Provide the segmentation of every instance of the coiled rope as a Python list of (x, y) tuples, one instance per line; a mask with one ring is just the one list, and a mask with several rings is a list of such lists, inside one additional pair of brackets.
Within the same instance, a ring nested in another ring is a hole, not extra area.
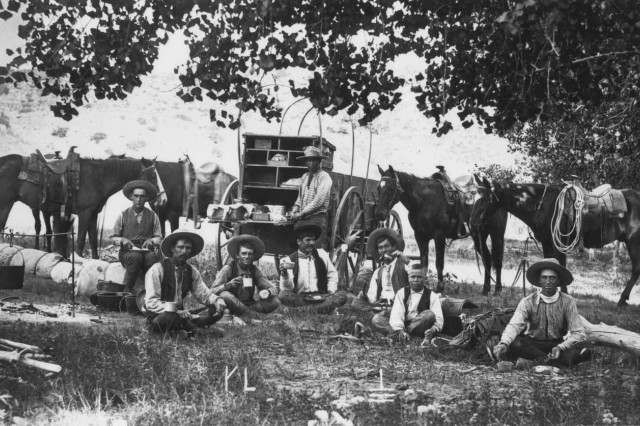
[[(582, 209), (585, 203), (584, 199), (584, 195), (581, 189), (573, 185), (569, 185), (562, 189), (555, 202), (554, 212), (551, 223), (551, 230), (554, 246), (560, 253), (568, 254), (574, 250), (579, 243), (582, 223)], [(573, 223), (570, 224), (570, 228), (566, 234), (561, 231), (561, 222), (565, 213), (565, 200), (567, 193), (570, 189), (574, 189), (576, 195), (576, 199), (572, 206), (573, 210)], [(570, 237), (572, 233), (575, 233), (574, 237), (566, 244), (562, 243), (566, 238)]]

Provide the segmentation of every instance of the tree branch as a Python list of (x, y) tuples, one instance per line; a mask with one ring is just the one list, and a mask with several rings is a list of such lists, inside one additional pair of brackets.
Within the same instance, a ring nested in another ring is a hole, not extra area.
[(612, 52), (599, 54), (579, 59), (572, 61), (573, 65), (574, 64), (591, 60), (603, 57), (619, 55), (632, 54), (636, 55), (640, 54), (640, 51), (620, 51), (616, 52)]

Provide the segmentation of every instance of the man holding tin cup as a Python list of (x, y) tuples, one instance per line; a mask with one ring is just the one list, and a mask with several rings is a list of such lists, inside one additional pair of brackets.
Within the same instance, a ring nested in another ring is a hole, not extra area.
[(276, 310), (280, 305), (277, 297), (277, 289), (267, 278), (265, 274), (253, 263), (263, 256), (265, 249), (263, 242), (257, 237), (250, 235), (240, 235), (230, 239), (227, 245), (228, 253), (232, 257), (232, 261), (221, 269), (218, 273), (212, 287), (212, 291), (224, 300), (231, 314), (238, 316), (253, 314), (265, 314)]

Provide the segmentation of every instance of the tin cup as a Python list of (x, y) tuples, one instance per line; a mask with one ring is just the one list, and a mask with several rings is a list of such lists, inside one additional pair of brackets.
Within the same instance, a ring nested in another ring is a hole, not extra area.
[(290, 261), (283, 261), (282, 263), (282, 267), (285, 269), (293, 269), (295, 265), (295, 263)]
[(513, 363), (508, 361), (501, 361), (497, 363), (497, 368), (499, 372), (509, 372), (513, 370)]
[(177, 308), (176, 307), (176, 303), (174, 302), (165, 302), (165, 312), (176, 312)]
[(244, 288), (248, 288), (252, 287), (253, 283), (253, 279), (250, 277), (243, 277), (243, 286)]

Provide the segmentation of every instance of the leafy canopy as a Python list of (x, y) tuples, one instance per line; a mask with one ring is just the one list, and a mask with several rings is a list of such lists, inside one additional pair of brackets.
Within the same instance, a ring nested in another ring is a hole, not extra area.
[[(466, 128), (478, 121), (488, 131), (506, 132), (517, 123), (563, 120), (575, 116), (577, 110), (590, 111), (621, 99), (620, 74), (635, 83), (627, 86), (629, 96), (637, 97), (637, 58), (640, 39), (640, 14), (636, 0), (575, 1), (571, 0), (422, 0), (418, 1), (374, 0), (321, 1), (317, 0), (150, 0), (78, 1), (1, 0), (0, 18), (7, 19), (24, 8), (19, 36), (27, 41), (25, 48), (9, 52), (15, 57), (0, 73), (5, 82), (19, 83), (30, 80), (45, 94), (53, 94), (60, 99), (52, 108), (55, 115), (70, 120), (91, 92), (98, 98), (124, 99), (152, 69), (160, 47), (172, 32), (181, 31), (186, 35), (191, 58), (176, 69), (182, 85), (176, 93), (186, 102), (209, 98), (224, 105), (211, 109), (211, 119), (220, 126), (238, 127), (241, 112), (257, 111), (268, 120), (280, 118), (282, 112), (275, 95), (264, 78), (271, 71), (296, 67), (308, 70), (310, 77), (302, 86), (289, 82), (293, 95), (308, 97), (319, 112), (333, 115), (344, 109), (350, 115), (357, 114), (364, 125), (399, 103), (403, 86), (410, 83), (419, 109), (425, 116), (436, 120), (434, 131), (441, 135), (452, 127), (444, 118), (447, 112), (456, 110)], [(407, 82), (395, 75), (388, 63), (411, 51), (424, 61), (424, 69)], [(355, 42), (367, 34), (369, 43)], [(33, 69), (23, 72), (22, 64)]]

